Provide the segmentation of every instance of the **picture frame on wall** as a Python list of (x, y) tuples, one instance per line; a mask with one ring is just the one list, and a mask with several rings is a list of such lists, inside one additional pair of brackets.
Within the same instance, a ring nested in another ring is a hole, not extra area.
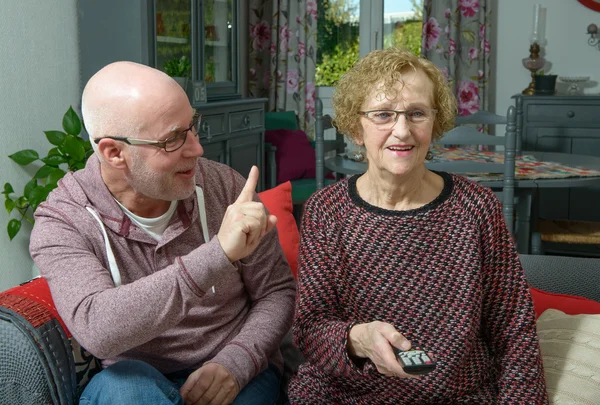
[(192, 105), (198, 104), (202, 104), (207, 102), (207, 96), (206, 85), (205, 81), (197, 81), (192, 82), (190, 86), (188, 86), (188, 94)]

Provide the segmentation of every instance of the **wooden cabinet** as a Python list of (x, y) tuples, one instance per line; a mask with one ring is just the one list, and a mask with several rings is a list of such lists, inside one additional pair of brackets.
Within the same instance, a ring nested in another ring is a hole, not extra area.
[[(516, 95), (517, 119), (517, 137), (522, 141), (522, 150), (533, 150), (588, 155), (600, 157), (600, 96), (534, 96)], [(540, 190), (540, 216), (547, 218), (595, 221), (600, 221), (600, 188), (574, 188), (572, 189)]]
[(241, 100), (216, 102), (194, 105), (198, 113), (203, 114), (199, 130), (200, 141), (204, 149), (204, 157), (227, 164), (246, 178), (252, 165), (256, 165), (260, 172), (260, 178), (257, 187), (258, 191), (263, 191), (265, 186), (264, 159), (264, 109), (267, 99), (239, 99)]

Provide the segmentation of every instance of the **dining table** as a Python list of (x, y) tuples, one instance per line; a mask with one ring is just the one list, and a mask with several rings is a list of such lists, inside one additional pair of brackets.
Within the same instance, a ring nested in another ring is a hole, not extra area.
[[(518, 198), (516, 206), (516, 245), (519, 253), (531, 253), (531, 237), (537, 217), (537, 193), (538, 189), (592, 187), (600, 187), (600, 157), (587, 155), (537, 151), (523, 151), (520, 156), (516, 156), (515, 183), (515, 194)], [(345, 175), (361, 174), (367, 170), (367, 163), (351, 159), (352, 153), (343, 153), (325, 159), (324, 164), (328, 170)], [(477, 174), (473, 176), (465, 175), (483, 185), (495, 189), (502, 189), (502, 174), (484, 175)], [(436, 157), (444, 160), (444, 154), (450, 159), (460, 159), (461, 152), (455, 148), (449, 148), (441, 151), (436, 151)], [(503, 153), (498, 152), (494, 156), (488, 152), (481, 151), (480, 158), (489, 160), (490, 156), (497, 161), (503, 160)], [(477, 156), (477, 152), (469, 150), (467, 154)], [(427, 161), (424, 166), (429, 166)]]

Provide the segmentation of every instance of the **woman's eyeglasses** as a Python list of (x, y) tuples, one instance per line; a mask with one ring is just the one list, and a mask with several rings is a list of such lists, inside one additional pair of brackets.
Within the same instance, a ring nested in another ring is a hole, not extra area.
[(359, 112), (372, 122), (379, 129), (384, 130), (391, 129), (397, 122), (400, 115), (404, 115), (408, 123), (413, 124), (421, 124), (430, 121), (435, 117), (436, 109), (422, 108), (402, 111), (394, 110), (379, 110), (361, 111)]
[(192, 131), (193, 136), (198, 137), (198, 129), (201, 119), (201, 114), (194, 114), (192, 121), (187, 129), (181, 131), (169, 137), (163, 141), (155, 141), (113, 136), (107, 136), (94, 139), (94, 143), (98, 144), (101, 139), (111, 139), (124, 142), (130, 145), (149, 145), (164, 149), (167, 152), (174, 152), (183, 146), (186, 141), (188, 132)]

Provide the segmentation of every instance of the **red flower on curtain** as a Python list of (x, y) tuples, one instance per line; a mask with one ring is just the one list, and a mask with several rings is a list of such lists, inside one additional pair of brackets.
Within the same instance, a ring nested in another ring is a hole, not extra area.
[(294, 93), (298, 91), (299, 79), (298, 71), (294, 69), (290, 69), (287, 73), (287, 92), (290, 93)]
[(281, 52), (285, 54), (287, 52), (288, 48), (288, 43), (291, 36), (291, 32), (288, 26), (288, 24), (284, 24), (284, 25), (280, 27), (279, 31), (280, 39), (279, 37), (280, 43), (280, 48)]
[(457, 47), (456, 46), (456, 42), (453, 40), (455, 39), (450, 38), (448, 42), (448, 51), (449, 55), (453, 55), (456, 51)]
[(269, 25), (266, 21), (262, 20), (252, 26), (250, 31), (250, 35), (253, 40), (252, 45), (254, 50), (262, 51), (265, 45), (270, 43), (271, 37), (270, 29)]
[(440, 37), (441, 31), (439, 24), (435, 18), (429, 18), (426, 24), (423, 24), (423, 31), (422, 29), (423, 40), (425, 43), (425, 48), (428, 50), (435, 48), (438, 43)]
[(315, 20), (317, 19), (317, 4), (316, 0), (311, 0), (307, 1), (307, 12), (312, 15)]
[[(464, 116), (482, 110), (487, 110), (489, 101), (488, 80), (490, 73), (490, 30), (492, 26), (492, 0), (424, 0), (424, 12), (423, 19), (424, 23), (421, 55), (430, 60), (446, 75), (458, 101), (459, 115)], [(438, 41), (436, 30), (437, 22), (442, 23), (444, 32)]]
[(466, 17), (472, 17), (476, 15), (479, 9), (479, 0), (459, 0), (459, 6), (462, 14)]
[(479, 101), (478, 88), (476, 84), (472, 81), (461, 81), (458, 86), (458, 92), (457, 96), (459, 115), (464, 116), (472, 114), (479, 110)]
[(490, 52), (491, 48), (490, 44), (488, 40), (482, 40), (480, 44), (481, 50), (481, 52), (483, 52), (485, 56), (488, 56)]
[(315, 112), (315, 107), (316, 89), (315, 84), (312, 82), (308, 82), (306, 85), (305, 89), (306, 99), (306, 108), (313, 116)]
[(298, 43), (298, 49), (297, 54), (300, 60), (305, 56), (306, 52), (305, 43), (300, 41)]
[(468, 52), (469, 58), (471, 61), (477, 59), (479, 53), (477, 48), (473, 47), (471, 48), (470, 48)]

